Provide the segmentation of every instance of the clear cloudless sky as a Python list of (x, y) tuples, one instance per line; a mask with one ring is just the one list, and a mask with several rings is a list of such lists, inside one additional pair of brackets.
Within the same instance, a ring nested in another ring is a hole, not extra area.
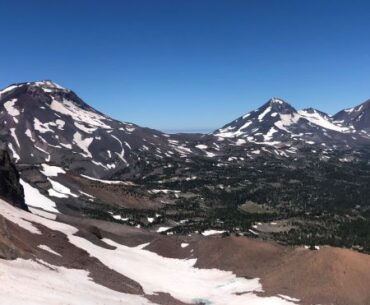
[(50, 79), (73, 90), (92, 106), (114, 118), (164, 130), (194, 130), (218, 128), (233, 119), (261, 105), (273, 96), (281, 97), (297, 108), (314, 107), (330, 113), (361, 103), (370, 97), (370, 1), (348, 0), (183, 0), (85, 0), (65, 0), (61, 1), (41, 0), (0, 0), (0, 88), (5, 87), (11, 83), (45, 79)]

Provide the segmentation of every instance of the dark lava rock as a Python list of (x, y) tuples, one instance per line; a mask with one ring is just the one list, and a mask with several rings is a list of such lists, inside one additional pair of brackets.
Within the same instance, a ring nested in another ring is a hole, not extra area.
[(20, 177), (18, 172), (15, 166), (12, 162), (8, 153), (6, 150), (0, 150), (0, 198), (5, 200), (11, 204), (24, 210), (28, 211), (28, 207), (25, 203), (24, 195), (24, 191), (22, 186), (20, 183)]

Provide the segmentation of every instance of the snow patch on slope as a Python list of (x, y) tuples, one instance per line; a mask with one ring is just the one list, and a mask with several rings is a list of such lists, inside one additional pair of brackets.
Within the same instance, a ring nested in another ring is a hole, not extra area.
[(48, 190), (49, 195), (54, 197), (63, 198), (67, 198), (70, 196), (75, 197), (75, 198), (79, 196), (71, 192), (71, 190), (67, 187), (58, 182), (48, 178), (48, 181), (51, 183), (52, 187), (52, 188)]
[(347, 127), (343, 127), (335, 124), (328, 118), (323, 116), (319, 113), (315, 111), (311, 113), (305, 110), (301, 110), (297, 112), (303, 117), (312, 123), (319, 126), (332, 130), (339, 132), (346, 133), (344, 132), (349, 132), (351, 129)]
[(11, 142), (8, 143), (8, 148), (9, 148), (12, 154), (12, 156), (15, 160), (16, 162), (20, 160), (20, 157), (14, 148)]
[(92, 156), (89, 150), (88, 149), (93, 140), (93, 138), (87, 138), (83, 139), (81, 134), (79, 132), (75, 132), (73, 138), (73, 143), (75, 143), (81, 150), (85, 152), (85, 154), (80, 154), (83, 156), (92, 158)]
[(41, 194), (39, 190), (33, 187), (22, 179), (20, 179), (20, 182), (24, 189), (25, 197), (25, 201), (28, 206), (30, 206), (40, 208), (46, 211), (53, 212), (58, 212), (58, 211), (54, 202), (45, 196)]
[(48, 177), (55, 177), (59, 175), (57, 174), (64, 174), (66, 173), (65, 170), (60, 167), (56, 166), (52, 166), (44, 163), (43, 165), (42, 163), (42, 169), (41, 173)]
[(18, 116), (20, 113), (20, 111), (16, 108), (14, 106), (17, 99), (13, 99), (4, 103), (4, 108), (7, 110), (8, 114), (14, 117)]
[(10, 130), (12, 137), (13, 137), (15, 142), (20, 149), (20, 144), (17, 137), (15, 130), (15, 128), (10, 128)]
[(280, 120), (276, 122), (275, 123), (274, 125), (278, 128), (287, 132), (290, 133), (290, 132), (287, 128), (287, 127), (298, 122), (300, 118), (300, 116), (294, 113), (292, 114), (279, 114), (280, 118)]
[(108, 119), (99, 114), (92, 111), (88, 111), (83, 109), (79, 107), (74, 103), (68, 100), (63, 100), (63, 102), (58, 102), (60, 101), (53, 100), (50, 106), (51, 109), (62, 114), (72, 117), (73, 121), (82, 122), (89, 125), (106, 129), (112, 128), (103, 122)]

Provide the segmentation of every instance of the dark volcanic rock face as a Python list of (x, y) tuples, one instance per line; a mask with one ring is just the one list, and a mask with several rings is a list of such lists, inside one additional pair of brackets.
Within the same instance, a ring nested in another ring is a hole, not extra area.
[(5, 200), (14, 205), (25, 210), (28, 210), (26, 203), (25, 205), (23, 188), (19, 180), (20, 178), (17, 170), (15, 166), (12, 162), (7, 151), (0, 150), (0, 197)]

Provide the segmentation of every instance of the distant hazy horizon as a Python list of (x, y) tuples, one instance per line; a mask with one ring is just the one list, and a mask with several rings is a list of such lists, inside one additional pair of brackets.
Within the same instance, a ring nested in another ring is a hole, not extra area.
[(160, 129), (161, 131), (169, 134), (184, 133), (197, 133), (206, 134), (210, 133), (219, 128), (222, 127), (221, 125), (220, 127), (214, 128), (194, 128), (172, 129)]

